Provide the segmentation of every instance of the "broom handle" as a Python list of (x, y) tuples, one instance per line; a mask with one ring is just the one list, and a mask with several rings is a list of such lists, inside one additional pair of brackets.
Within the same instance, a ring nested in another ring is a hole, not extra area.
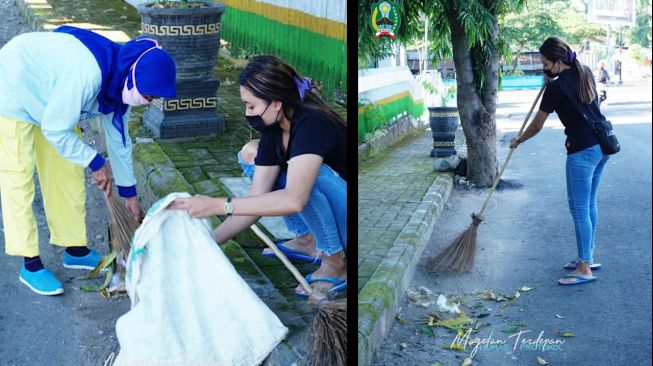
[(288, 260), (284, 253), (280, 251), (276, 245), (270, 240), (268, 236), (261, 231), (254, 223), (250, 227), (255, 234), (269, 247), (282, 262), (286, 267), (293, 275), (297, 281), (301, 284), (309, 295), (311, 295), (313, 291), (311, 287), (303, 276), (299, 272), (295, 266)]
[[(507, 157), (504, 162), (500, 171), (494, 181), (490, 191), (483, 205), (481, 210), (477, 216), (478, 218), (482, 219), (483, 215), (492, 196), (505, 169), (507, 165), (510, 160), (515, 148), (511, 148)], [(546, 82), (541, 88), (528, 113), (522, 124), (517, 136), (521, 135), (532, 113), (537, 102), (540, 98), (544, 91), (546, 87)]]

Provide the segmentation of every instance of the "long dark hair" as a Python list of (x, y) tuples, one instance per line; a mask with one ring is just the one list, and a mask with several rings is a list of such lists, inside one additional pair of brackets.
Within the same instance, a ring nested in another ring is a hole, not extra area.
[(554, 63), (560, 61), (571, 67), (577, 76), (576, 92), (580, 101), (586, 104), (590, 103), (595, 99), (596, 95), (594, 84), (589, 72), (586, 69), (577, 59), (575, 54), (567, 43), (556, 37), (551, 37), (546, 39), (539, 49), (539, 52), (548, 60)]
[(284, 115), (292, 120), (293, 113), (301, 110), (319, 113), (331, 121), (346, 127), (346, 121), (342, 118), (317, 95), (307, 89), (302, 102), (298, 86), (292, 77), (296, 77), (301, 83), (305, 80), (294, 68), (284, 61), (274, 56), (257, 56), (250, 61), (239, 77), (239, 83), (250, 90), (256, 97), (270, 102), (276, 100), (281, 101)]

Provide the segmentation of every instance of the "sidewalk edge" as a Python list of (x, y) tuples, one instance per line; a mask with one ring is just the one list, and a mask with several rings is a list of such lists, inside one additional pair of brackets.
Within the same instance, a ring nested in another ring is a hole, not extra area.
[(405, 292), (413, 277), (417, 264), (431, 234), (435, 222), (439, 216), (452, 191), (453, 185), (453, 176), (449, 173), (440, 173), (437, 177), (410, 218), (393, 244), (386, 257), (360, 292), (358, 300), (358, 365), (370, 365), (375, 351), (378, 349), (391, 327), (401, 297)]

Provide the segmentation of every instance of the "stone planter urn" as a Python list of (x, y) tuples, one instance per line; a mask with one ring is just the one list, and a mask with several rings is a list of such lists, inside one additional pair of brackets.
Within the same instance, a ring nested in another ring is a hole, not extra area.
[(458, 108), (454, 107), (428, 107), (429, 113), (429, 121), (434, 142), (430, 155), (432, 157), (447, 157), (456, 154), (454, 138), (459, 122)]
[(225, 8), (225, 4), (207, 1), (203, 7), (174, 8), (153, 8), (151, 2), (139, 5), (137, 9), (141, 17), (142, 35), (156, 40), (175, 60), (177, 71), (176, 87), (177, 93), (176, 98), (163, 98), (155, 100), (146, 110), (143, 115), (143, 124), (153, 132), (156, 138), (195, 137), (224, 131), (224, 120), (216, 112), (217, 102), (216, 93), (221, 81), (213, 74), (220, 44), (221, 24), (220, 19)]

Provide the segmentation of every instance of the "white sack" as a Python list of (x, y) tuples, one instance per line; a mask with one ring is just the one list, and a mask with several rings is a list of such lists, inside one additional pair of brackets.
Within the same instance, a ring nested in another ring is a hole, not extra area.
[(142, 366), (151, 365), (258, 365), (287, 334), (287, 329), (276, 316), (257, 296), (239, 275), (214, 240), (209, 219), (194, 219), (183, 211), (164, 209), (176, 197), (189, 197), (188, 193), (173, 193), (154, 204), (132, 239), (132, 246), (127, 264), (126, 286), (132, 305), (131, 310), (117, 320), (116, 330), (121, 349), (114, 363), (115, 366), (134, 365)]

